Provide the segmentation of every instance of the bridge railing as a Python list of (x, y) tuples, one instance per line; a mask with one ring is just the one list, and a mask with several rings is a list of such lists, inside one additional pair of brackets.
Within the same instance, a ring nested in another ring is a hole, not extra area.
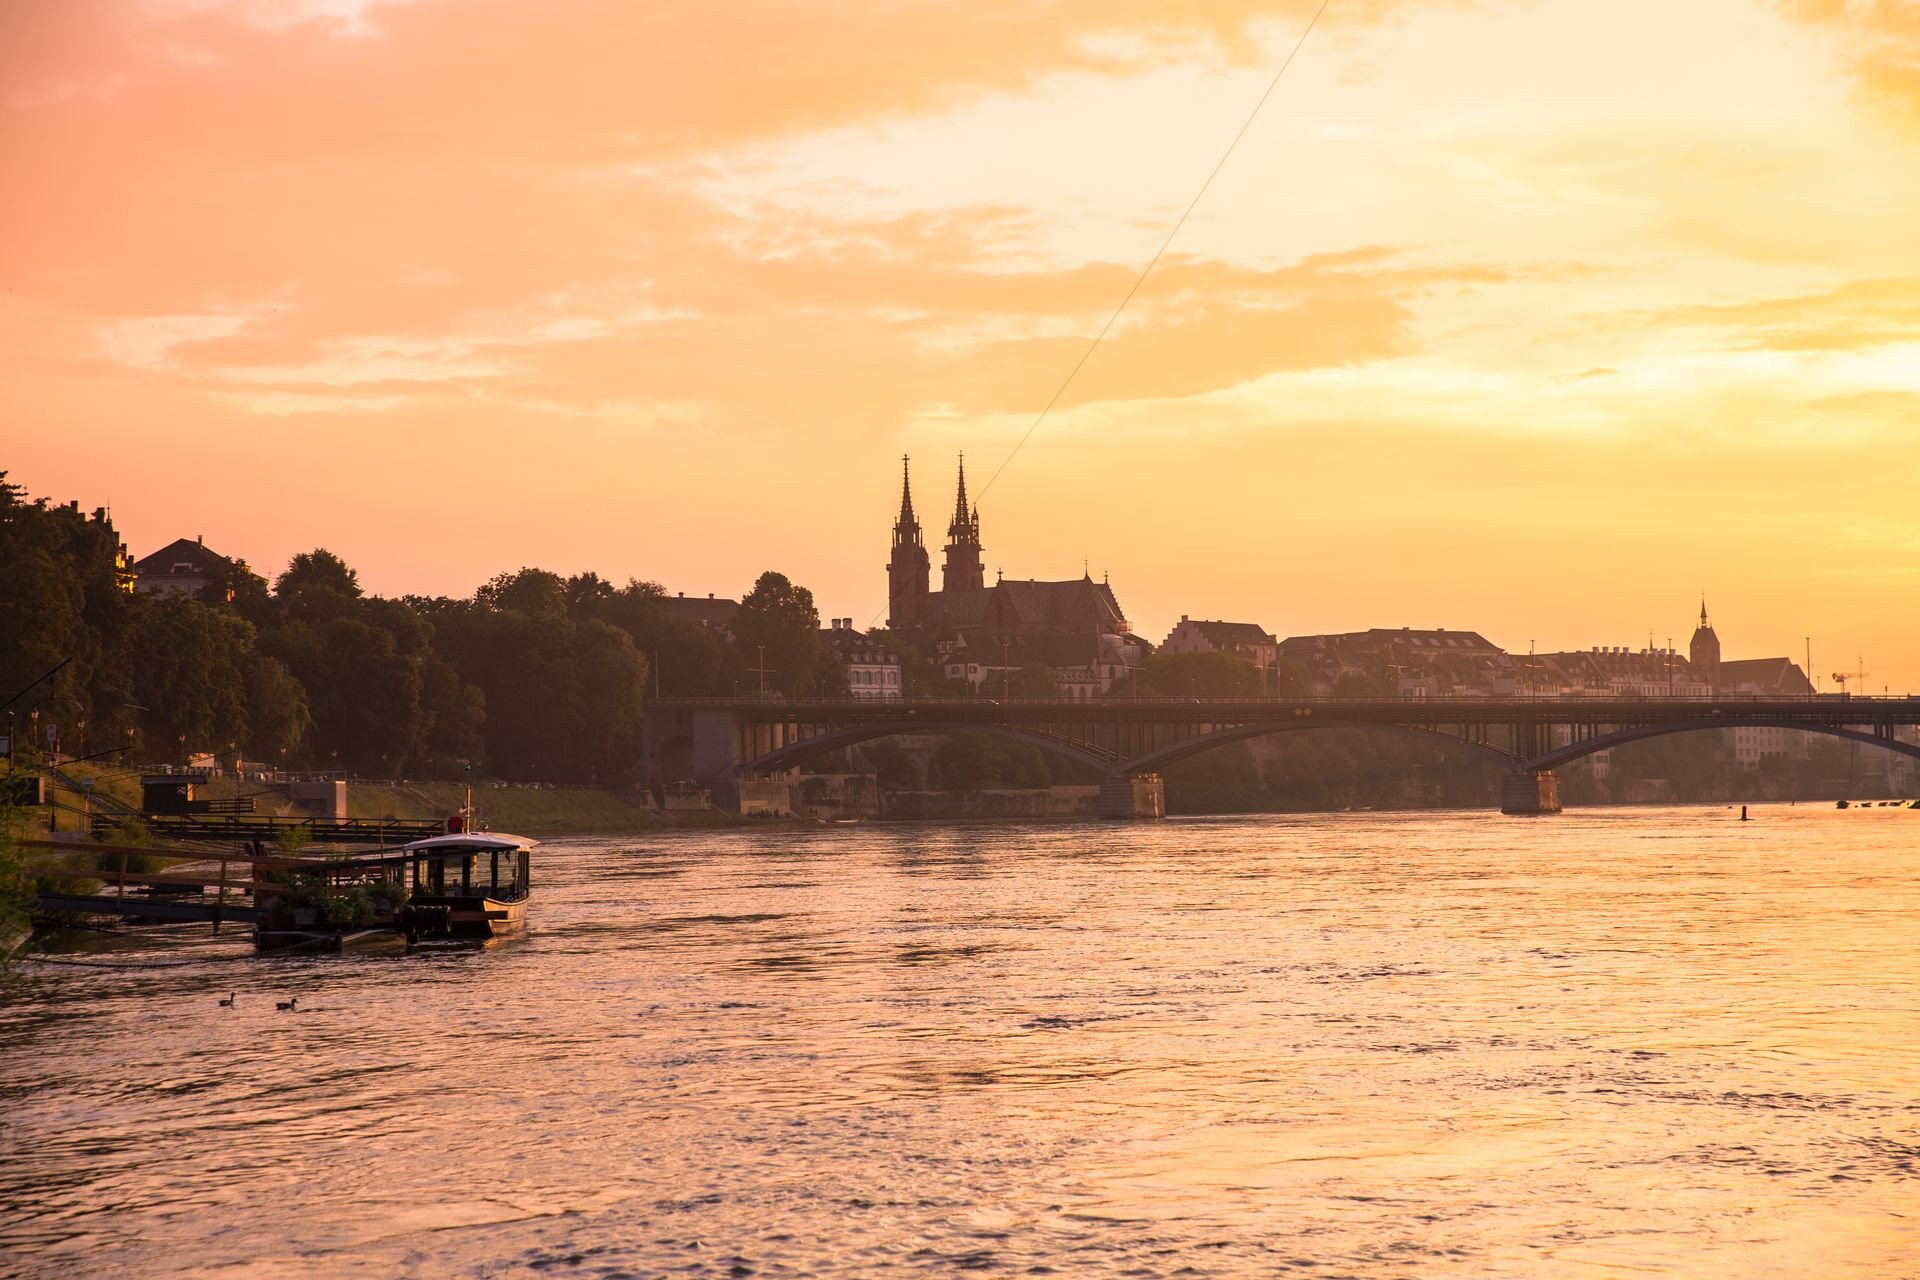
[(663, 697), (646, 699), (643, 705), (677, 709), (800, 708), (828, 707), (885, 710), (900, 708), (974, 708), (1004, 706), (1019, 708), (1186, 707), (1195, 705), (1366, 706), (1387, 704), (1413, 706), (1482, 706), (1489, 703), (1524, 703), (1571, 707), (1599, 703), (1648, 703), (1710, 707), (1749, 704), (1785, 704), (1907, 707), (1920, 702), (1920, 695), (1788, 694), (1721, 694), (1712, 696), (1595, 692), (1563, 694), (1481, 693), (1441, 695), (1382, 694), (1359, 696), (1280, 695), (1276, 694), (1115, 696), (1080, 699), (1053, 697), (960, 697), (897, 699), (768, 695)]

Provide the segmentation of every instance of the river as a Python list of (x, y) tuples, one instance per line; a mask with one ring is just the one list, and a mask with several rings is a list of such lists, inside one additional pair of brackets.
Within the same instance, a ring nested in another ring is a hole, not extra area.
[(100, 940), (77, 957), (118, 969), (30, 963), (0, 997), (0, 1273), (25, 1276), (514, 1277), (957, 1275), (1431, 1277), (1913, 1277), (1920, 1260), (1920, 811), (1776, 807), (1586, 810), (1533, 821), (1476, 813), (1330, 815), (1099, 825), (846, 826), (554, 841), (539, 848), (529, 935), (481, 953), (256, 959), (236, 931), (173, 925)]

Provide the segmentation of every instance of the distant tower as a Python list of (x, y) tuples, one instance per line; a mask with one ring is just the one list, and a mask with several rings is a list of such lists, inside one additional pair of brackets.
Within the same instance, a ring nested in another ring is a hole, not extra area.
[(1691, 639), (1689, 651), (1690, 660), (1700, 676), (1710, 685), (1717, 685), (1721, 651), (1719, 639), (1709, 623), (1704, 595), (1702, 599), (1699, 625)]
[(943, 591), (949, 592), (984, 589), (984, 572), (978, 507), (969, 507), (962, 454), (960, 465), (955, 513), (949, 529), (949, 543), (946, 547), (943, 568)]
[(893, 531), (891, 559), (888, 566), (889, 588), (889, 628), (902, 628), (917, 625), (920, 620), (921, 603), (929, 593), (930, 560), (922, 541), (922, 531), (912, 509), (907, 457), (903, 456), (903, 490), (899, 516)]

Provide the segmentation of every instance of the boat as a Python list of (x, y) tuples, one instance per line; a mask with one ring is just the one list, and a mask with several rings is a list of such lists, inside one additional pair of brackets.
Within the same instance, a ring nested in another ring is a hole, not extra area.
[(481, 944), (523, 929), (530, 892), (530, 852), (537, 842), (517, 835), (462, 830), (409, 843), (384, 856), (400, 863), (403, 884), (408, 890), (405, 904), (396, 914), (395, 924), (410, 946), (429, 944)]
[(307, 953), (438, 945), (482, 945), (522, 929), (530, 892), (530, 851), (537, 842), (517, 835), (469, 830), (463, 815), (448, 820), (448, 832), (366, 856), (322, 860), (289, 876), (263, 900), (264, 913), (255, 928), (257, 950)]

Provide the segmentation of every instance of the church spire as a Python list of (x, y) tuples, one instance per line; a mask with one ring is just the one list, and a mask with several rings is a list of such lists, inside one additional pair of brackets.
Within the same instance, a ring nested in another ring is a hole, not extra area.
[(964, 454), (961, 453), (959, 463), (956, 507), (952, 524), (950, 528), (950, 534), (957, 534), (965, 529), (970, 523), (977, 524), (977, 512), (970, 516), (970, 509), (968, 500), (964, 467)]
[(1701, 599), (1700, 624), (1702, 628), (1708, 627), (1708, 612), (1705, 597), (1703, 591)]
[(978, 509), (969, 505), (962, 454), (959, 467), (955, 511), (949, 530), (949, 542), (945, 550), (942, 582), (944, 591), (978, 590), (984, 588), (984, 574)]
[(929, 594), (930, 560), (922, 541), (922, 530), (911, 505), (909, 459), (903, 454), (903, 486), (899, 517), (893, 531), (891, 556), (888, 566), (889, 592), (889, 626), (898, 630), (922, 625), (925, 599)]

